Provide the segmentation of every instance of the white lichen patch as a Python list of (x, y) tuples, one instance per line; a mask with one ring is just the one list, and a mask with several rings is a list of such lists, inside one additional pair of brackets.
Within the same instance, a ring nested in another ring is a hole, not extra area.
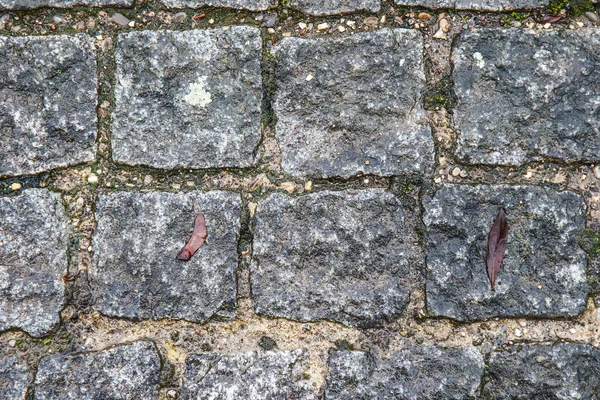
[(480, 52), (476, 52), (473, 54), (473, 58), (476, 60), (476, 64), (478, 68), (483, 69), (485, 65), (485, 60), (484, 62), (483, 56)]
[(199, 78), (196, 82), (189, 85), (189, 90), (186, 96), (183, 97), (183, 100), (189, 104), (194, 106), (203, 107), (207, 106), (212, 100), (212, 96), (206, 89), (206, 83), (208, 77), (204, 76)]

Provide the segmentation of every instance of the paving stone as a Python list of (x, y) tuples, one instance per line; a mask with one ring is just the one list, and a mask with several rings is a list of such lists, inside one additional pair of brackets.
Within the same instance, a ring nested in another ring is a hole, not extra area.
[(0, 197), (0, 331), (12, 328), (21, 329), (34, 336), (41, 336), (52, 330), (59, 322), (59, 314), (64, 304), (64, 286), (61, 281), (61, 275), (67, 270), (68, 222), (59, 195), (42, 189), (28, 189), (18, 196), (12, 197)]
[(290, 7), (300, 10), (308, 14), (315, 15), (341, 14), (350, 12), (363, 11), (378, 12), (380, 9), (380, 0), (291, 0), (289, 4)]
[(395, 0), (396, 4), (408, 6), (422, 6), (433, 9), (453, 9), (476, 10), (503, 11), (505, 10), (528, 9), (546, 7), (550, 2), (547, 0)]
[[(547, 187), (487, 185), (443, 185), (433, 196), (424, 198), (424, 221), (427, 239), (427, 282), (426, 287), (428, 308), (436, 316), (444, 316), (463, 321), (481, 320), (496, 317), (573, 317), (583, 313), (589, 288), (586, 279), (586, 255), (578, 245), (578, 237), (585, 227), (585, 207), (583, 199), (579, 195), (568, 191), (560, 192)], [(496, 282), (496, 291), (492, 292), (486, 270), (486, 252), (489, 232), (500, 207), (506, 208), (509, 229), (508, 244)]]
[(113, 159), (118, 162), (133, 165), (147, 165), (160, 168), (181, 168), (246, 167), (255, 163), (255, 151), (261, 137), (261, 125), (262, 82), (260, 65), (261, 53), (261, 36), (257, 27), (237, 26), (213, 30), (165, 31), (146, 31), (125, 33), (118, 36), (115, 55), (117, 67), (116, 104), (113, 116)]
[(361, 173), (385, 175), (428, 172), (433, 164), (433, 146), (431, 132), (425, 120), (420, 95), (425, 83), (422, 55), (422, 35), (417, 31), (398, 29), (383, 29), (376, 32), (360, 33), (349, 37), (312, 39), (284, 38), (273, 52), (277, 56), (276, 79), (277, 89), (274, 107), (277, 116), (276, 135), (282, 152), (282, 169), (296, 176), (309, 175), (320, 177), (347, 177)]
[[(179, 193), (140, 193), (126, 192), (103, 195), (98, 199), (96, 215), (97, 226), (93, 240), (94, 257), (92, 270), (90, 274), (96, 309), (105, 315), (141, 319), (177, 318), (197, 322), (203, 322), (214, 315), (231, 316), (235, 304), (236, 288), (234, 272), (237, 266), (237, 241), (240, 227), (241, 203), (240, 196), (229, 192), (214, 191), (206, 193), (199, 192)], [(189, 261), (176, 260), (176, 255), (189, 239), (193, 230), (195, 217), (201, 212), (206, 219), (207, 237), (206, 242)]]
[(26, 392), (28, 383), (30, 378), (30, 374), (27, 366), (25, 362), (9, 356), (0, 357), (0, 398), (9, 400), (14, 399), (25, 399)]
[(160, 357), (153, 342), (142, 341), (129, 344), (116, 346), (102, 351), (69, 355), (54, 355), (41, 358), (35, 380), (35, 389), (34, 400), (69, 399), (77, 400), (116, 399), (158, 399), (161, 366)]
[(310, 381), (306, 378), (308, 369), (308, 353), (304, 350), (288, 351), (244, 353), (230, 356), (215, 354), (192, 355), (187, 359), (181, 394), (181, 400), (238, 399), (267, 400), (275, 399), (288, 400), (317, 400), (316, 394), (312, 391)]
[(523, 400), (535, 399), (554, 400), (587, 399), (596, 399), (600, 389), (600, 350), (589, 345), (570, 343), (558, 343), (550, 345), (519, 345), (511, 346), (503, 351), (492, 353), (489, 363), (489, 381), (485, 385), (484, 393), (489, 394), (489, 398)]
[(464, 161), (470, 163), (513, 165), (546, 159), (555, 159), (563, 161), (600, 161), (600, 55), (600, 29), (570, 31), (566, 30), (540, 31), (513, 29), (482, 29), (462, 34), (458, 39), (453, 58), (455, 87), (458, 98), (455, 120), (460, 131), (457, 154)]
[(333, 400), (379, 399), (414, 400), (454, 399), (459, 400), (475, 399), (479, 393), (479, 388), (484, 369), (484, 361), (482, 356), (474, 347), (462, 348), (446, 348), (435, 346), (420, 346), (410, 345), (401, 350), (393, 352), (389, 357), (381, 358), (372, 353), (356, 351), (334, 351), (329, 354), (326, 399)]
[(93, 160), (95, 156), (96, 120), (96, 102), (97, 86), (95, 52), (91, 39), (87, 35), (28, 37), (0, 37), (0, 177), (36, 173), (54, 168), (77, 164)]
[(197, 8), (209, 6), (220, 7), (224, 7), (238, 9), (243, 9), (255, 11), (259, 11), (266, 10), (270, 5), (270, 0), (162, 0), (162, 3), (166, 6), (172, 8)]
[(404, 309), (411, 287), (415, 280), (414, 262), (410, 258), (418, 245), (406, 238), (412, 234), (405, 225), (406, 212), (394, 194), (378, 189), (338, 192), (326, 191), (295, 197), (275, 193), (259, 203), (257, 211), (251, 272), (252, 293), (255, 311), (260, 314), (306, 321), (331, 320), (354, 326), (368, 327), (380, 325), (383, 320), (392, 320)]
[(100, 6), (98, 7), (107, 6), (120, 6), (129, 7), (133, 5), (133, 0), (0, 0), (0, 10), (5, 9), (16, 9), (20, 10), (25, 9), (30, 9), (46, 7), (50, 7), (63, 8), (77, 6)]

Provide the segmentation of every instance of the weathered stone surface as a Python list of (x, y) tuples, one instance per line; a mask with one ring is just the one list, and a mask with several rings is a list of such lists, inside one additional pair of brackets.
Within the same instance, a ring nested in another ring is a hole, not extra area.
[(117, 81), (115, 111), (113, 117), (113, 159), (118, 162), (134, 165), (148, 165), (161, 168), (247, 167), (255, 162), (255, 150), (261, 136), (260, 124), (262, 95), (260, 31), (255, 27), (237, 26), (222, 29), (181, 31), (145, 31), (120, 34), (116, 44)]
[(433, 164), (433, 146), (430, 128), (426, 123), (422, 106), (419, 100), (425, 81), (422, 57), (422, 38), (419, 32), (400, 29), (383, 29), (376, 32), (361, 33), (349, 37), (318, 39), (284, 38), (273, 51), (277, 58), (276, 77), (277, 90), (274, 108), (277, 115), (276, 135), (281, 149), (283, 170), (295, 176), (310, 175), (320, 177), (347, 177), (361, 173), (385, 175), (427, 172)]
[(489, 381), (485, 385), (484, 393), (495, 399), (504, 399), (527, 400), (532, 399), (555, 400), (586, 399), (595, 399), (600, 391), (600, 350), (589, 345), (569, 343), (557, 343), (552, 345), (516, 345), (499, 352), (492, 353), (489, 363)]
[(67, 270), (68, 222), (59, 195), (42, 189), (30, 189), (15, 197), (0, 197), (0, 331), (12, 328), (19, 328), (34, 336), (40, 336), (49, 332), (59, 321), (59, 315), (64, 303), (64, 286), (61, 281), (61, 275)]
[(256, 313), (305, 321), (330, 320), (358, 326), (375, 326), (386, 320), (392, 320), (404, 309), (414, 277), (414, 266), (410, 258), (418, 245), (406, 238), (411, 234), (405, 226), (405, 211), (395, 195), (381, 189), (340, 192), (326, 191), (296, 197), (274, 194), (259, 203), (256, 218), (251, 276), (253, 302)]
[(454, 67), (455, 90), (459, 100), (456, 109), (456, 125), (460, 130), (457, 153), (462, 160), (469, 163), (515, 165), (547, 158), (569, 161), (589, 161), (600, 160), (600, 30), (591, 29), (578, 31), (558, 30), (549, 31), (513, 29), (483, 29), (462, 34), (458, 39), (453, 59)]
[(308, 353), (304, 350), (271, 352), (245, 353), (229, 356), (215, 354), (193, 355), (187, 359), (181, 394), (181, 400), (238, 399), (269, 400), (273, 399), (290, 400), (316, 400), (316, 396), (305, 374), (308, 370)]
[(91, 39), (84, 35), (67, 36), (29, 37), (0, 37), (0, 176), (31, 174), (58, 167), (76, 164), (92, 160), (95, 156), (97, 83), (95, 53)]
[(327, 381), (326, 398), (332, 400), (376, 399), (415, 400), (432, 400), (436, 399), (459, 400), (475, 399), (479, 393), (479, 388), (484, 369), (484, 361), (482, 356), (474, 347), (462, 348), (446, 348), (434, 346), (409, 346), (399, 351), (393, 352), (390, 356), (383, 359), (374, 354), (357, 351), (335, 351), (330, 353)]
[[(234, 271), (237, 266), (237, 240), (240, 228), (241, 202), (239, 195), (233, 193), (215, 191), (206, 193), (199, 192), (179, 193), (117, 193), (100, 196), (96, 210), (97, 226), (93, 240), (94, 258), (90, 277), (95, 300), (95, 308), (106, 315), (142, 319), (178, 318), (201, 323), (214, 315), (231, 315), (235, 302), (235, 282)], [(188, 262), (177, 260), (176, 255), (189, 239), (193, 229), (195, 217), (201, 212), (206, 219), (207, 241)]]
[(362, 10), (374, 12), (378, 12), (380, 8), (380, 0), (292, 0), (290, 3), (290, 7), (295, 8), (311, 15), (319, 15), (338, 14), (358, 11)]
[(9, 400), (16, 399), (25, 399), (28, 382), (30, 378), (30, 373), (24, 361), (11, 357), (0, 357), (0, 398)]
[(270, 4), (270, 0), (161, 0), (164, 5), (168, 7), (179, 8), (198, 8), (208, 6), (223, 7), (256, 11), (266, 10)]
[(83, 5), (86, 6), (133, 6), (133, 0), (0, 0), (0, 9), (30, 9), (46, 7), (50, 7), (63, 8)]
[(418, 6), (422, 6), (434, 9), (454, 9), (477, 10), (502, 11), (504, 10), (527, 9), (546, 7), (550, 2), (547, 0), (395, 0), (396, 4), (401, 5)]
[[(585, 227), (585, 207), (582, 197), (572, 192), (559, 192), (546, 187), (510, 186), (491, 186), (443, 185), (433, 196), (424, 198), (424, 220), (427, 238), (427, 300), (430, 311), (437, 316), (444, 316), (464, 321), (480, 320), (495, 317), (573, 317), (584, 311), (588, 288), (586, 277), (586, 255), (577, 243), (579, 235)], [(486, 254), (488, 235), (500, 207), (506, 208), (509, 230), (508, 245), (496, 283), (496, 291), (492, 292), (486, 270)]]
[(121, 345), (98, 352), (86, 353), (71, 355), (55, 355), (42, 358), (39, 364), (35, 382), (34, 400), (71, 399), (75, 400), (118, 399), (144, 399), (153, 400), (158, 398), (158, 394), (160, 378), (160, 358), (154, 344), (146, 341), (141, 341), (125, 345)]

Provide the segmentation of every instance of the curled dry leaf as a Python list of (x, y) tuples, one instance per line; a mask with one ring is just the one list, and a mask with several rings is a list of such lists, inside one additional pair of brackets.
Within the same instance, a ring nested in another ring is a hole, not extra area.
[(505, 212), (503, 208), (500, 208), (488, 236), (487, 263), (487, 271), (491, 286), (492, 291), (495, 291), (495, 281), (503, 259), (507, 245), (508, 231), (508, 225)]
[(176, 257), (179, 260), (185, 261), (189, 261), (199, 248), (204, 244), (207, 234), (205, 219), (203, 214), (198, 214), (195, 219), (195, 224), (194, 229), (190, 238), (183, 248), (179, 252)]

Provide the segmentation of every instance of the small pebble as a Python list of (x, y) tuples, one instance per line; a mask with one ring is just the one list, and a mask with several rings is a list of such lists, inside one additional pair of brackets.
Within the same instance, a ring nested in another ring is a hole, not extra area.
[(520, 337), (522, 336), (522, 332), (521, 330), (517, 328), (516, 330), (515, 328), (515, 336)]
[(600, 164), (595, 166), (594, 166), (593, 170), (594, 176), (598, 179), (600, 179)]
[(127, 18), (123, 15), (119, 13), (114, 13), (111, 17), (111, 21), (112, 21), (118, 25), (123, 26), (127, 26), (129, 23), (130, 22), (128, 18)]
[(215, 20), (211, 18), (210, 20), (209, 18), (209, 24), (214, 24)]
[(301, 29), (305, 29), (307, 28), (307, 24), (303, 22), (299, 22), (301, 23), (298, 23), (298, 27)]
[(527, 325), (525, 321), (520, 321), (519, 324), (521, 327), (526, 327), (526, 325)]
[(330, 25), (327, 23), (322, 23), (317, 25), (317, 29), (321, 31), (324, 30), (326, 30), (330, 28)]
[(184, 21), (187, 17), (187, 14), (183, 12), (179, 12), (174, 15), (172, 19), (173, 22), (180, 22)]
[(311, 191), (313, 187), (313, 185), (312, 181), (307, 181), (304, 186), (305, 191)]
[(544, 29), (545, 29), (547, 30), (548, 28), (549, 30), (552, 25), (550, 23), (546, 23), (545, 25), (544, 23), (544, 27), (543, 25)]
[(337, 28), (339, 32), (343, 32), (347, 29), (343, 26), (342, 25), (338, 26), (338, 28)]
[(598, 16), (595, 12), (589, 11), (587, 12), (585, 12), (584, 15), (587, 19), (594, 23), (598, 22), (599, 21), (599, 17)]
[(62, 17), (58, 16), (53, 16), (52, 18), (53, 22), (57, 24), (61, 23), (65, 21)]
[(291, 37), (292, 33), (291, 35), (291, 32), (285, 32), (281, 35), (284, 37)]
[(295, 188), (295, 184), (292, 182), (284, 182), (280, 184), (280, 188), (281, 188), (285, 190), (290, 194), (294, 192)]
[(461, 170), (460, 175), (460, 177), (464, 178), (467, 177), (468, 174), (467, 173), (465, 170)]
[(144, 184), (148, 185), (152, 183), (153, 179), (152, 176), (148, 175), (147, 174), (144, 178)]
[(87, 179), (88, 183), (93, 184), (97, 184), (98, 182), (98, 177), (97, 175), (92, 173), (92, 174), (89, 175)]
[(174, 183), (173, 185), (172, 183), (172, 188), (176, 190), (177, 190), (181, 189), (181, 185), (176, 183)]
[(269, 34), (275, 34), (275, 29), (271, 28), (268, 28), (267, 31)]
[(434, 179), (435, 183), (440, 183), (442, 182), (442, 178), (441, 177), (437, 177)]
[(136, 23), (134, 22), (136, 21), (130, 21), (128, 25), (129, 27), (134, 28)]
[(346, 23), (346, 25), (353, 29), (355, 28), (356, 22), (352, 20), (348, 20)]
[(14, 191), (20, 190), (22, 187), (21, 183), (15, 182), (11, 184), (11, 189)]
[(315, 77), (311, 74), (308, 74), (305, 79), (308, 83), (310, 81)]
[(584, 23), (580, 21), (577, 21), (576, 23), (578, 27), (583, 27), (584, 25)]
[(177, 391), (173, 389), (169, 389), (167, 393), (167, 397), (170, 399), (176, 399), (177, 397)]
[(456, 167), (452, 170), (452, 176), (453, 176), (457, 177), (456, 176), (460, 175), (461, 171), (460, 168)]
[(248, 204), (249, 212), (251, 218), (255, 216), (257, 208), (257, 203), (253, 202), (249, 202)]
[(378, 18), (376, 17), (367, 17), (363, 22), (365, 25), (370, 26), (377, 26), (379, 22)]
[(13, 338), (13, 340), (10, 340), (8, 344), (9, 344), (10, 347), (14, 347), (16, 346), (16, 342)]

